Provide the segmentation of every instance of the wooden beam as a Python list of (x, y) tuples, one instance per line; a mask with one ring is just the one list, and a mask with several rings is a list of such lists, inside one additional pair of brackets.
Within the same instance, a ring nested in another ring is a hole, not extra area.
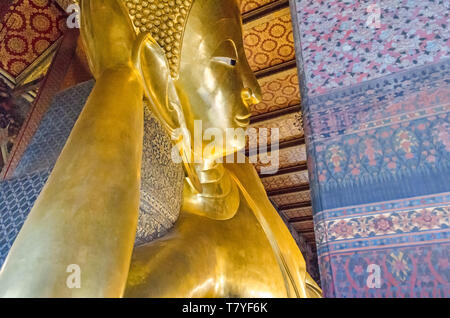
[(65, 32), (62, 40), (45, 77), (39, 90), (38, 95), (32, 105), (26, 120), (21, 129), (11, 152), (11, 154), (0, 175), (0, 180), (12, 177), (14, 171), (26, 150), (31, 140), (54, 97), (58, 92), (71, 61), (75, 53), (79, 31), (76, 29), (70, 29)]
[(14, 89), (12, 91), (12, 96), (17, 97), (23, 94), (35, 89), (39, 87), (45, 76), (43, 76), (30, 82)]
[(309, 207), (313, 206), (311, 201), (304, 201), (306, 202), (302, 202), (290, 204), (279, 206), (279, 210), (281, 211), (295, 209)]
[(297, 223), (313, 221), (313, 217), (311, 216), (304, 216), (302, 217), (297, 217), (289, 219), (288, 222), (293, 223)]
[(297, 230), (297, 231), (300, 235), (311, 234), (315, 234), (314, 230), (307, 229), (305, 230)]
[(253, 124), (270, 120), (279, 117), (286, 115), (297, 113), (297, 112), (301, 112), (301, 105), (295, 105), (293, 106), (285, 107), (285, 108), (270, 112), (260, 114), (252, 116), (250, 119), (251, 120), (251, 124)]
[(243, 24), (245, 24), (258, 19), (287, 7), (289, 7), (289, 0), (279, 0), (272, 2), (265, 5), (252, 10), (243, 14), (242, 17)]
[(288, 70), (293, 68), (297, 68), (296, 59), (289, 61), (263, 69), (258, 71), (254, 72), (256, 78), (259, 79)]
[(298, 146), (306, 144), (305, 143), (305, 139), (304, 137), (300, 137), (298, 138), (286, 141), (279, 143), (279, 148), (280, 150), (284, 149)]
[(298, 172), (306, 171), (307, 169), (307, 164), (305, 163), (302, 164), (290, 167), (284, 168), (279, 169), (276, 173), (272, 174), (260, 174), (260, 178), (265, 178), (277, 176), (281, 176), (287, 174)]
[(270, 196), (275, 196), (280, 195), (289, 194), (306, 191), (310, 189), (309, 183), (305, 185), (298, 186), (292, 187), (279, 189), (268, 191), (267, 194), (270, 198)]

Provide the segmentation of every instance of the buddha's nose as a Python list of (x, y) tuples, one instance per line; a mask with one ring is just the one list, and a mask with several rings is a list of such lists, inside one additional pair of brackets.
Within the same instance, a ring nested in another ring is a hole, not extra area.
[(253, 105), (260, 103), (261, 99), (261, 94), (257, 90), (256, 94), (251, 88), (244, 88), (241, 93), (242, 99), (247, 108), (251, 107)]
[(242, 80), (244, 85), (244, 89), (242, 91), (242, 98), (247, 107), (260, 103), (262, 100), (262, 95), (261, 88), (256, 78), (254, 73), (251, 69), (248, 63), (247, 59), (243, 59), (242, 66)]

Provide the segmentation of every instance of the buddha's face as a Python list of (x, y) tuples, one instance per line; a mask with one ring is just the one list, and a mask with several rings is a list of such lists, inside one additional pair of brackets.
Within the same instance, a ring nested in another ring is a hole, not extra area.
[[(182, 105), (187, 127), (194, 137), (194, 121), (201, 121), (203, 133), (207, 128), (215, 128), (215, 131), (221, 131), (224, 138), (223, 147), (216, 147), (215, 152), (208, 157), (218, 158), (231, 153), (230, 149), (242, 149), (245, 145), (245, 140), (230, 140), (225, 137), (227, 128), (245, 128), (249, 125), (250, 119), (249, 107), (253, 104), (258, 103), (261, 95), (259, 86), (248, 64), (243, 46), (241, 18), (238, 1), (232, 0), (213, 1), (209, 0), (195, 0), (187, 21), (182, 46), (179, 72), (175, 84)], [(204, 141), (203, 146), (207, 145), (211, 141)]]

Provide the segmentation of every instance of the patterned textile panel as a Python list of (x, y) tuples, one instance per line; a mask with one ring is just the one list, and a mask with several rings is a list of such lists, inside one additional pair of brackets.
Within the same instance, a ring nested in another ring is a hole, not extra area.
[(0, 268), (3, 263), (12, 245), (20, 230), (49, 175), (50, 170), (41, 170), (41, 171), (15, 179), (0, 182)]
[[(14, 173), (14, 178), (0, 183), (0, 266), (4, 261), (9, 250), (47, 179), (94, 85), (94, 80), (76, 86), (58, 94), (40, 124), (38, 129)], [(148, 109), (144, 107), (144, 150), (141, 174), (142, 176), (140, 209), (136, 239), (136, 245), (145, 244), (165, 234), (173, 225), (178, 217), (181, 206), (181, 199), (184, 177), (184, 173), (182, 167), (173, 163), (170, 156), (172, 148), (170, 138), (166, 135), (158, 121), (151, 114)]]
[[(334, 297), (450, 297), (450, 233), (449, 229), (450, 223), (450, 193), (444, 194), (363, 205), (323, 211), (315, 215), (315, 225), (322, 283), (326, 296)], [(367, 284), (368, 276), (367, 270), (372, 263), (380, 267), (380, 288), (369, 288)]]
[(450, 126), (449, 121), (450, 99), (450, 58), (437, 64), (420, 67), (354, 86), (350, 88), (311, 98), (305, 113), (305, 118), (309, 131), (308, 139), (310, 147), (308, 152), (315, 152), (310, 157), (310, 165), (314, 166), (314, 172), (311, 177), (321, 197), (328, 197), (325, 201), (314, 195), (315, 206), (318, 210), (335, 208), (350, 205), (444, 192), (450, 190), (449, 180), (450, 176)]
[[(367, 0), (355, 1), (333, 0), (295, 0), (300, 27), (303, 59), (309, 95), (322, 94), (334, 88), (345, 87), (390, 74), (416, 66), (433, 63), (450, 56), (448, 13), (450, 9), (450, 2), (446, 0), (387, 0), (379, 1)], [(378, 7), (381, 14), (379, 28), (366, 26)]]
[(302, 94), (314, 219), (322, 286), (326, 297), (450, 297), (450, 232), (449, 228), (450, 196), (450, 71), (448, 20), (448, 1), (426, 1), (392, 0), (380, 2), (381, 20), (380, 27), (371, 28), (366, 22), (369, 17), (371, 1), (326, 1), (294, 0), (293, 4), (296, 39)]

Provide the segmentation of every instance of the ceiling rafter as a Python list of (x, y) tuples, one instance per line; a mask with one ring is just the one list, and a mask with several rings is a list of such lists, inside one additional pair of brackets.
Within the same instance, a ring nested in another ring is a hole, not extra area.
[(298, 186), (286, 188), (284, 188), (268, 191), (267, 193), (269, 197), (274, 196), (280, 195), (289, 194), (306, 191), (310, 190), (310, 188), (309, 184), (305, 184), (305, 185)]
[(294, 113), (301, 112), (301, 105), (299, 104), (297, 105), (291, 106), (270, 112), (260, 114), (252, 116), (250, 119), (251, 120), (251, 124), (259, 123), (274, 119), (285, 115), (289, 115)]
[[(304, 137), (300, 137), (295, 139), (284, 141), (279, 143), (279, 149), (280, 151), (284, 149), (295, 147), (297, 147), (305, 144), (305, 139)], [(250, 156), (252, 151), (254, 155), (256, 153), (260, 154), (264, 154), (272, 151), (272, 148), (270, 144), (270, 147), (268, 146), (263, 149), (259, 149), (259, 145), (255, 151), (255, 148), (250, 149), (246, 149), (246, 156)]]
[(307, 201), (303, 202), (299, 202), (285, 205), (279, 206), (279, 208), (281, 211), (294, 209), (301, 208), (311, 207), (312, 206), (312, 202), (310, 201)]
[(304, 216), (302, 217), (298, 217), (292, 218), (288, 220), (291, 223), (297, 223), (308, 222), (313, 221), (313, 217), (311, 216)]
[(296, 60), (294, 60), (296, 59), (285, 62), (257, 71), (254, 72), (256, 78), (259, 79), (272, 75), (297, 67)]
[(289, 7), (289, 0), (278, 0), (273, 2), (272, 2), (252, 10), (243, 14), (242, 17), (243, 24), (246, 24), (250, 22), (261, 18), (268, 15), (285, 8)]
[(276, 173), (266, 174), (260, 174), (260, 178), (264, 179), (265, 178), (280, 176), (284, 175), (298, 172), (302, 172), (308, 170), (307, 168), (307, 164), (305, 163), (303, 163), (298, 165), (284, 168), (280, 168)]

